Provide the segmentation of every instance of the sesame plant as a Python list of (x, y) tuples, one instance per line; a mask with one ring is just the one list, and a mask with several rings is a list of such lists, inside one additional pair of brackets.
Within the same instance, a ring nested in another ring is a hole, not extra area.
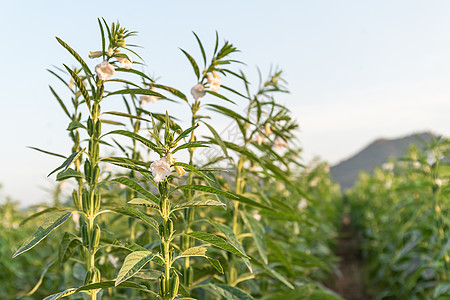
[(398, 161), (392, 161), (375, 170), (373, 175), (363, 174), (349, 195), (351, 204), (353, 218), (361, 239), (363, 254), (366, 261), (367, 284), (371, 292), (379, 299), (448, 299), (450, 289), (449, 270), (449, 240), (448, 236), (449, 224), (449, 166), (448, 162), (449, 148), (449, 140), (437, 137), (422, 147), (411, 146), (405, 158)]
[[(158, 81), (137, 68), (144, 61), (129, 40), (137, 34), (116, 23), (110, 24), (99, 18), (101, 41), (97, 51), (90, 52), (87, 61), (62, 39), (57, 38), (58, 43), (72, 55), (78, 66), (49, 70), (64, 87), (64, 93), (50, 86), (51, 93), (69, 120), (66, 126), (72, 145), (70, 155), (63, 155), (32, 147), (63, 160), (62, 164), (48, 175), (60, 182), (68, 182), (73, 191), (67, 200), (28, 217), (27, 223), (45, 218), (35, 232), (14, 252), (16, 257), (33, 248), (58, 227), (66, 229), (58, 243), (53, 264), (63, 271), (64, 284), (38, 284), (27, 295), (32, 296), (40, 288), (57, 286), (57, 290), (48, 290), (47, 300), (69, 296), (74, 299), (218, 299), (273, 299), (277, 298), (314, 299), (341, 299), (322, 284), (335, 269), (336, 260), (331, 250), (340, 209), (339, 192), (331, 180), (324, 164), (317, 164), (306, 168), (300, 161), (301, 151), (295, 136), (298, 125), (287, 108), (276, 101), (276, 94), (288, 92), (280, 70), (270, 70), (267, 80), (261, 80), (254, 92), (245, 71), (235, 70), (241, 63), (233, 58), (239, 50), (228, 41), (221, 43), (218, 34), (210, 56), (199, 37), (194, 33), (201, 55), (202, 69), (192, 54), (182, 50), (196, 76), (189, 94)], [(179, 118), (169, 113), (164, 104), (168, 100), (189, 108), (190, 114)], [(227, 135), (217, 129), (214, 122), (218, 117), (232, 119)], [(41, 280), (57, 271), (50, 266), (41, 274)], [(123, 105), (124, 110), (108, 110), (111, 102)]]

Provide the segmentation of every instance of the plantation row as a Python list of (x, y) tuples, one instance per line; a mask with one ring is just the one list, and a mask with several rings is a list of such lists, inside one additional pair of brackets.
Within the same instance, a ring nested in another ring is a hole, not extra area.
[[(61, 131), (67, 128), (73, 149), (63, 156), (48, 149), (34, 149), (60, 158), (62, 164), (49, 175), (73, 189), (70, 199), (61, 198), (57, 188), (54, 207), (17, 210), (12, 202), (7, 202), (0, 211), (2, 222), (0, 232), (2, 257), (10, 257), (14, 248), (14, 259), (2, 259), (0, 299), (14, 299), (19, 296), (31, 299), (57, 299), (67, 296), (74, 299), (341, 299), (322, 285), (336, 269), (337, 260), (331, 249), (339, 222), (341, 207), (339, 188), (331, 180), (326, 163), (315, 162), (305, 167), (299, 163), (300, 148), (296, 146), (295, 131), (298, 127), (287, 108), (276, 102), (275, 96), (286, 91), (280, 71), (273, 71), (254, 91), (244, 72), (235, 70), (237, 49), (227, 41), (221, 44), (217, 35), (213, 51), (209, 57), (198, 36), (198, 56), (181, 50), (193, 70), (193, 86), (189, 94), (161, 83), (135, 68), (143, 61), (129, 40), (136, 34), (114, 23), (110, 25), (99, 19), (101, 38), (97, 50), (88, 54), (95, 67), (61, 39), (56, 39), (73, 57), (78, 67), (49, 70), (61, 83), (50, 89), (68, 119), (68, 124), (61, 124)], [(219, 116), (233, 121), (233, 135), (218, 132), (213, 123)], [(179, 103), (184, 112), (181, 119), (164, 112), (167, 101)], [(104, 100), (124, 103), (122, 111), (103, 110)], [(240, 82), (235, 86), (228, 86), (228, 82)]]
[(450, 240), (450, 187), (449, 183), (450, 171), (449, 163), (450, 143), (448, 139), (436, 138), (422, 149), (413, 145), (404, 159), (387, 163), (375, 170), (373, 175), (362, 174), (348, 197), (352, 208), (351, 213), (360, 239), (363, 256), (366, 265), (367, 287), (378, 299), (450, 299), (450, 258), (449, 254)]

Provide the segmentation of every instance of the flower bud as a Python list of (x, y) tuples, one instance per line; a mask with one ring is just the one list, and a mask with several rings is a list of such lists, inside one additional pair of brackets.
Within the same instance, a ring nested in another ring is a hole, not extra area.
[(100, 57), (104, 54), (103, 53), (102, 51), (90, 51), (89, 54), (89, 58), (92, 59)]

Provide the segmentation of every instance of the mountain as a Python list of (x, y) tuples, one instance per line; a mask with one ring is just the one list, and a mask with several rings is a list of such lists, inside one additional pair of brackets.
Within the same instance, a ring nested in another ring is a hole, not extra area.
[(415, 143), (419, 145), (421, 144), (420, 140), (427, 142), (434, 136), (431, 132), (427, 132), (409, 135), (409, 136), (393, 139), (378, 139), (370, 144), (357, 154), (331, 167), (330, 170), (332, 177), (336, 182), (340, 184), (343, 191), (351, 187), (361, 171), (372, 172), (375, 167), (383, 164), (393, 157), (401, 157), (405, 152), (409, 145)]

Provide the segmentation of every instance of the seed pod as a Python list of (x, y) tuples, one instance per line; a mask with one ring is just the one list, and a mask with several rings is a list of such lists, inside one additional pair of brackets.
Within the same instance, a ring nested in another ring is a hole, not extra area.
[(82, 202), (83, 210), (85, 213), (89, 213), (90, 211), (91, 206), (89, 194), (86, 190), (83, 190), (82, 197)]
[(101, 203), (101, 197), (100, 193), (95, 193), (94, 196), (94, 211), (95, 213), (99, 211)]
[(187, 270), (187, 278), (188, 286), (191, 286), (194, 281), (194, 271), (192, 267), (190, 265)]
[(99, 282), (101, 278), (101, 274), (99, 270), (95, 267), (94, 267), (87, 271), (87, 273), (84, 281), (84, 285), (86, 285), (94, 283)]
[(95, 136), (98, 137), (100, 136), (101, 130), (101, 121), (99, 120), (98, 119), (95, 125)]
[(83, 222), (80, 229), (82, 241), (84, 246), (87, 247), (88, 247), (89, 243), (89, 238), (86, 223)]
[(173, 223), (171, 219), (168, 219), (166, 225), (164, 229), (164, 239), (167, 241), (169, 241), (171, 237), (173, 229)]
[(92, 234), (92, 248), (94, 249), (98, 247), (100, 243), (101, 230), (98, 224), (97, 223)]
[(91, 180), (91, 164), (89, 160), (90, 159), (86, 159), (85, 163), (84, 164), (84, 169), (85, 177), (86, 181), (90, 182)]
[(78, 194), (78, 192), (74, 189), (72, 193), (72, 196), (74, 200), (75, 205), (79, 210), (80, 208), (80, 204), (81, 206), (80, 200)]
[(174, 298), (177, 296), (179, 287), (179, 277), (177, 273), (175, 272), (171, 279), (170, 289), (171, 293), (171, 297)]
[(99, 177), (100, 171), (100, 169), (98, 165), (97, 165), (93, 168), (92, 173), (91, 180), (91, 184), (93, 184), (97, 182)]
[(164, 274), (161, 274), (161, 275), (158, 279), (159, 292), (161, 297), (164, 297), (166, 290), (166, 282)]
[(87, 121), (87, 129), (89, 136), (92, 136), (94, 129), (94, 127), (93, 120), (89, 117)]
[(162, 239), (164, 236), (164, 225), (162, 221), (159, 226), (159, 234)]

